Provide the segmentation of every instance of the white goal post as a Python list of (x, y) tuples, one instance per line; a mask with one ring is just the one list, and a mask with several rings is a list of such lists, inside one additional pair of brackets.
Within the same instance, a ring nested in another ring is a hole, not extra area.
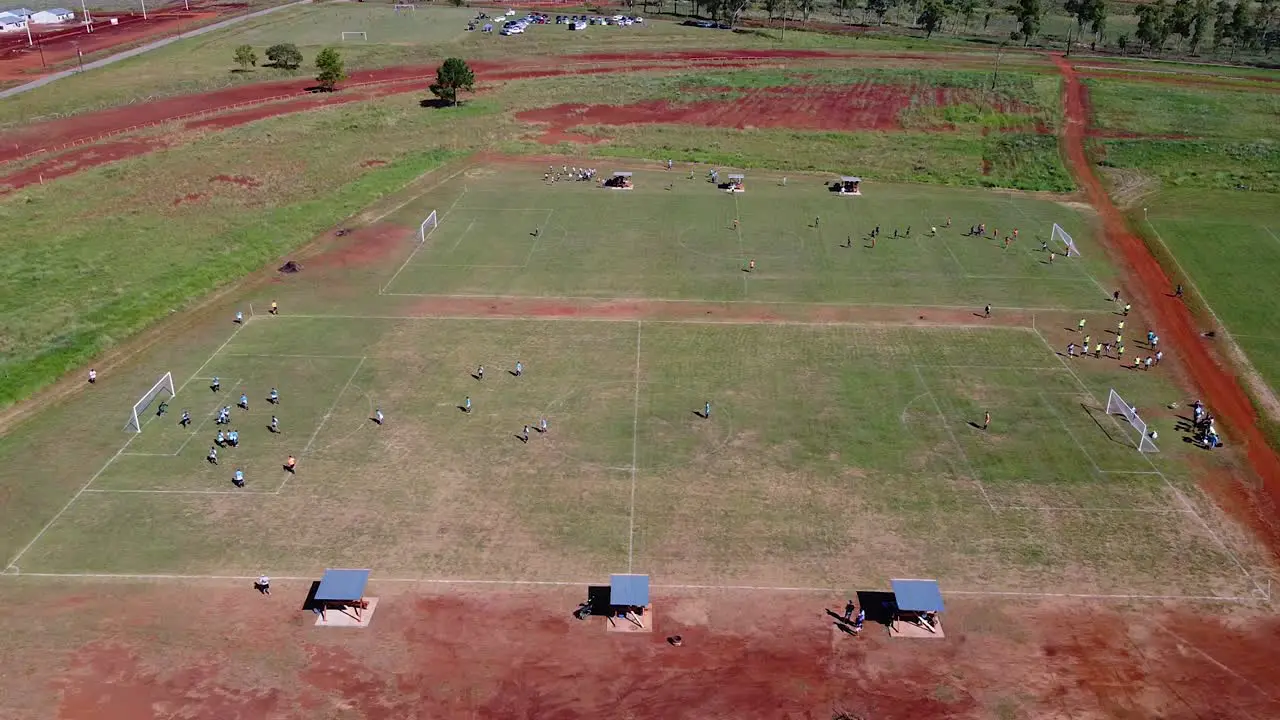
[(132, 407), (130, 417), (125, 427), (126, 432), (141, 432), (142, 426), (140, 414), (144, 415), (149, 409), (150, 405), (164, 393), (168, 393), (164, 399), (173, 398), (176, 394), (171, 373), (167, 371), (151, 389), (146, 392)]
[(357, 37), (361, 40), (367, 41), (367, 32), (363, 31), (341, 31), (341, 41), (346, 41), (350, 38), (355, 40)]
[(416, 9), (416, 5), (409, 3), (397, 3), (393, 6), (395, 14), (400, 14), (404, 12), (408, 12), (413, 13)]
[(437, 211), (433, 210), (421, 224), (419, 236), (420, 244), (425, 242), (426, 239), (430, 234), (438, 225), (438, 218)]
[(1159, 452), (1149, 432), (1147, 424), (1139, 416), (1135, 408), (1129, 405), (1113, 388), (1109, 393), (1106, 411), (1108, 415), (1121, 415), (1128, 421), (1130, 425), (1139, 431), (1140, 439), (1137, 444), (1137, 448), (1142, 452)]
[(1071, 236), (1062, 229), (1058, 224), (1054, 223), (1052, 227), (1050, 243), (1059, 243), (1066, 248), (1068, 257), (1078, 257), (1081, 255)]

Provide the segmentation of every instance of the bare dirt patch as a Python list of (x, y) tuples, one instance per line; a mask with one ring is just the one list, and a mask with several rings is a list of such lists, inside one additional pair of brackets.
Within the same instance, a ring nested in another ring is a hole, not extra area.
[(388, 161), (379, 159), (371, 159), (360, 162), (361, 167), (379, 167), (388, 164)]
[(371, 225), (354, 229), (318, 254), (307, 258), (308, 265), (314, 268), (363, 266), (383, 261), (402, 251), (413, 236), (415, 230), (401, 226), (384, 223), (376, 223)]
[(167, 146), (166, 142), (155, 139), (136, 139), (107, 142), (72, 150), (34, 164), (25, 169), (0, 178), (0, 192), (7, 192), (72, 174), (88, 168), (143, 154)]
[[(979, 100), (976, 94), (967, 90), (864, 83), (844, 86), (824, 85), (762, 88), (743, 90), (732, 100), (705, 100), (685, 103), (657, 100), (624, 105), (600, 105), (564, 104), (521, 112), (515, 118), (524, 122), (548, 124), (551, 138), (562, 135), (572, 128), (594, 125), (683, 124), (742, 129), (775, 127), (832, 131), (902, 130), (902, 112), (912, 107), (940, 107)], [(543, 142), (559, 142), (545, 137)]]
[(240, 175), (232, 175), (220, 174), (209, 178), (209, 183), (217, 182), (235, 185), (245, 188), (254, 189), (261, 187), (263, 184), (261, 180), (250, 176)]
[(206, 197), (205, 193), (188, 193), (174, 199), (172, 203), (174, 207), (183, 204), (187, 204), (198, 201)]

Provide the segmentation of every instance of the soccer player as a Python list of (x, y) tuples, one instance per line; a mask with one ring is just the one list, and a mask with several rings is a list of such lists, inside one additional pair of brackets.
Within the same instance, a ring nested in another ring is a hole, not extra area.
[(732, 226), (734, 230), (738, 230), (739, 228), (740, 223), (738, 218), (734, 218)]
[(523, 366), (521, 362), (517, 361), (515, 368), (515, 376), (518, 377), (522, 376), (523, 372)]
[(1118, 303), (1120, 299), (1120, 291), (1116, 289), (1113, 293), (1113, 297), (1112, 299), (1113, 303)]
[(673, 169), (673, 160), (668, 158), (667, 163), (667, 170), (669, 170)]
[(1154, 362), (1152, 356), (1147, 356), (1144, 361), (1146, 370), (1150, 370)]
[(545, 417), (541, 417), (539, 423), (539, 433), (545, 433), (549, 430), (547, 420)]
[(1163, 357), (1163, 351), (1157, 351), (1155, 358), (1155, 364), (1159, 364)]
[(1147, 335), (1147, 339), (1149, 346), (1154, 342), (1155, 334), (1153, 330), (1149, 330)]
[(475, 375), (477, 380), (483, 380), (484, 376), (484, 366), (479, 364)]
[(1091, 335), (1086, 335), (1084, 339), (1083, 345), (1086, 353), (1090, 347)]
[[(375, 408), (375, 412), (373, 418), (376, 423), (381, 426), (384, 422), (384, 416), (380, 408)], [(469, 401), (468, 403), (468, 413), (469, 411)]]
[(1159, 336), (1155, 335), (1152, 339), (1151, 346), (1152, 349), (1157, 349), (1159, 341)]
[(215, 444), (220, 447), (225, 446), (226, 442), (224, 434), (222, 430), (218, 430), (215, 440)]
[(814, 226), (815, 229), (819, 227), (820, 221), (820, 217), (815, 215)]
[(1141, 359), (1135, 356), (1133, 360), (1133, 369), (1139, 369), (1141, 366)]
[(1117, 344), (1118, 359), (1123, 363), (1123, 357), (1125, 350), (1124, 344)]
[(216, 376), (214, 376), (211, 381), (210, 387), (213, 392), (220, 392), (220, 379)]
[(703, 415), (704, 419), (709, 419), (711, 412), (711, 403), (707, 400), (704, 405), (704, 410)]
[(295, 474), (296, 464), (296, 459), (293, 455), (289, 455), (284, 466), (284, 470), (291, 474)]
[(191, 422), (191, 417), (188, 410), (184, 408), (182, 413), (182, 417), (180, 421), (180, 426), (185, 428), (189, 426)]
[(279, 394), (276, 388), (272, 387), (269, 393), (269, 402), (272, 404), (279, 404)]
[(247, 411), (248, 409), (248, 401), (247, 394), (242, 392), (238, 403), (238, 407), (242, 408)]
[(931, 226), (930, 231), (930, 236), (936, 236), (937, 232), (937, 227), (935, 226)]
[(912, 226), (908, 225), (905, 232), (905, 236), (909, 237), (911, 232), (911, 227)]
[(235, 316), (235, 323), (239, 324), (243, 324), (243, 315), (242, 311), (236, 311)]
[(164, 415), (168, 410), (168, 403), (163, 401), (158, 405), (157, 417)]
[(1048, 246), (1047, 241), (1042, 241), (1042, 252), (1047, 252), (1048, 250)]
[(1067, 353), (1069, 357), (1076, 357), (1076, 345), (1070, 342), (1067, 348)]
[(846, 243), (842, 246), (846, 248), (851, 248), (852, 240), (851, 235), (847, 235)]
[(1078, 323), (1077, 328), (1078, 332), (1083, 332), (1084, 328), (1086, 324), (1086, 318), (1081, 318)]
[(1095, 358), (1101, 358), (1102, 354), (1102, 343), (1096, 343), (1094, 350), (1095, 354)]
[(278, 418), (273, 414), (269, 428), (270, 432), (275, 433), (279, 433), (278, 426)]
[(270, 595), (270, 578), (264, 574), (257, 579), (256, 586), (256, 590), (257, 588), (262, 595)]
[(91, 368), (88, 373), (88, 382), (95, 385), (97, 377), (96, 369)]
[(951, 227), (952, 223), (951, 215), (946, 217), (945, 227)]
[(1050, 250), (1049, 257), (1049, 264), (1052, 265), (1054, 261), (1055, 257), (1055, 252), (1051, 251)]
[(991, 420), (991, 415), (989, 411), (985, 411), (984, 414), (983, 431), (988, 430)]
[(464, 401), (464, 413), (471, 413), (472, 405), (471, 400), (469, 396), (467, 396)]
[(270, 314), (274, 315), (278, 315), (278, 304), (276, 301), (272, 301), (270, 308)]
[(984, 306), (984, 318), (991, 318), (991, 306), (988, 304)]
[(529, 437), (529, 427), (527, 424), (523, 426), (522, 435), (522, 441), (527, 444)]
[(238, 447), (238, 431), (230, 430), (228, 434), (228, 438), (229, 444), (233, 447)]
[(753, 272), (755, 268), (755, 262), (752, 258), (749, 262), (748, 268), (748, 272)]
[(234, 474), (233, 479), (233, 484), (237, 487), (243, 488), (245, 484), (244, 474), (241, 469), (237, 468)]
[(1010, 245), (1010, 237), (1006, 236), (1003, 243), (1003, 249), (1007, 251)]
[(209, 452), (207, 456), (207, 461), (211, 464), (218, 465), (217, 454), (217, 450), (216, 446), (211, 446)]
[(1177, 284), (1175, 291), (1175, 298), (1181, 299), (1183, 296), (1183, 288), (1182, 284)]
[(1121, 334), (1117, 333), (1115, 338), (1117, 343), (1121, 344), (1123, 340), (1123, 336)]
[(1018, 237), (1018, 229), (1014, 228), (1012, 232), (1012, 237), (1013, 237), (1015, 241)]
[(877, 224), (874, 229), (872, 234), (873, 238), (878, 236), (880, 233), (881, 229), (879, 225)]
[(1127, 303), (1124, 306), (1123, 311), (1123, 315), (1126, 316), (1129, 314), (1131, 308), (1131, 304)]
[(1121, 334), (1125, 327), (1125, 322), (1126, 321), (1122, 320), (1118, 322), (1117, 329), (1117, 334)]

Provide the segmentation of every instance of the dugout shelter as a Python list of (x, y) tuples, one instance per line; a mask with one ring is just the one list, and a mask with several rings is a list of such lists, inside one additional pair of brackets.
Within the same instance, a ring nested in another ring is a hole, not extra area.
[(313, 605), (324, 618), (327, 611), (335, 611), (352, 616), (359, 622), (362, 618), (362, 612), (369, 607), (364, 595), (371, 571), (367, 569), (326, 569), (312, 599)]
[(727, 191), (733, 193), (740, 193), (745, 192), (745, 175), (741, 174), (729, 174), (728, 176)]
[(603, 186), (611, 189), (628, 190), (633, 189), (633, 173), (629, 171), (616, 171), (612, 173), (611, 177), (604, 181)]
[(610, 578), (610, 588), (609, 601), (612, 617), (620, 617), (644, 628), (644, 616), (650, 605), (650, 576), (641, 574), (613, 574)]
[(937, 615), (945, 609), (940, 589), (936, 580), (928, 579), (892, 579), (891, 584), (894, 597), (894, 605), (890, 622), (891, 635), (907, 637), (942, 637), (942, 628)]
[(832, 190), (843, 196), (856, 196), (861, 195), (860, 186), (861, 178), (856, 176), (842, 176), (831, 185)]

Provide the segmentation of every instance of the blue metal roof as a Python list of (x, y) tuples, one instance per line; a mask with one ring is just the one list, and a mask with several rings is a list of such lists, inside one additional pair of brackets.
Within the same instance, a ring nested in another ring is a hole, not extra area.
[(610, 604), (614, 606), (626, 606), (641, 607), (649, 604), (649, 589), (650, 579), (648, 575), (626, 574), (613, 574), (610, 581)]
[(942, 597), (937, 581), (924, 579), (892, 579), (891, 584), (895, 597), (895, 601), (899, 610), (919, 612), (941, 612), (944, 608)]
[(314, 598), (318, 601), (354, 601), (362, 598), (371, 571), (367, 569), (326, 569)]

